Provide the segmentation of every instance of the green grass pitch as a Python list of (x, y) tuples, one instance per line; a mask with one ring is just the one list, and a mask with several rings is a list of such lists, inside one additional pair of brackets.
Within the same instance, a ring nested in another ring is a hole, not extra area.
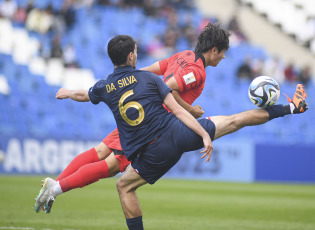
[[(146, 185), (138, 190), (138, 195), (142, 207), (144, 224), (145, 229), (162, 230), (242, 230), (315, 230), (315, 185), (263, 184), (250, 184), (203, 181), (195, 181), (162, 179), (152, 186)], [(82, 189), (77, 189), (61, 195), (57, 198), (52, 210), (51, 214), (35, 213), (33, 208), (34, 200), (40, 188), (41, 177), (29, 176), (0, 176), (0, 229), (51, 229), (55, 230), (68, 229), (101, 229), (112, 230), (127, 229), (115, 185), (117, 178), (103, 180)]]

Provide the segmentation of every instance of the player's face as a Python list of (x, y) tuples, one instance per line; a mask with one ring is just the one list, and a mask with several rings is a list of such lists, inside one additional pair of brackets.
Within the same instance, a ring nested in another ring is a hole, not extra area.
[(214, 67), (218, 65), (221, 60), (225, 58), (225, 55), (226, 49), (224, 49), (219, 52), (218, 53), (218, 49), (215, 48), (211, 53), (210, 58), (209, 56), (210, 62), (209, 61), (211, 67), (212, 66)]

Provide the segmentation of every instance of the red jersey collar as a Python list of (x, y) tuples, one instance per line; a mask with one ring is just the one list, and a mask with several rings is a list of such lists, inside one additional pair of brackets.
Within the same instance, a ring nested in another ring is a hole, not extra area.
[(200, 57), (203, 62), (204, 67), (206, 68), (205, 59), (203, 55), (201, 55), (203, 54), (199, 52), (195, 52), (195, 62), (197, 62), (197, 61)]

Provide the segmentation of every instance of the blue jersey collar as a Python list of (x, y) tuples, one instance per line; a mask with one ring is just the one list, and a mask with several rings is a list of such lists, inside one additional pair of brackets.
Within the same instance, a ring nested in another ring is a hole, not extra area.
[(123, 72), (130, 71), (134, 70), (132, 66), (128, 65), (129, 66), (120, 66), (115, 68), (113, 72), (114, 73), (116, 74), (117, 73)]

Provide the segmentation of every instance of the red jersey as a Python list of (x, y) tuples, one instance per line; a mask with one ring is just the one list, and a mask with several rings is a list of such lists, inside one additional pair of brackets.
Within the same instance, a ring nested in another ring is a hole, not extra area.
[(159, 62), (160, 67), (161, 71), (164, 76), (163, 79), (166, 83), (171, 77), (175, 78), (179, 86), (181, 98), (186, 102), (191, 105), (198, 98), (202, 92), (204, 88), (206, 78), (205, 65), (205, 59), (200, 53), (196, 53), (190, 50), (187, 50), (173, 55), (170, 57)]

